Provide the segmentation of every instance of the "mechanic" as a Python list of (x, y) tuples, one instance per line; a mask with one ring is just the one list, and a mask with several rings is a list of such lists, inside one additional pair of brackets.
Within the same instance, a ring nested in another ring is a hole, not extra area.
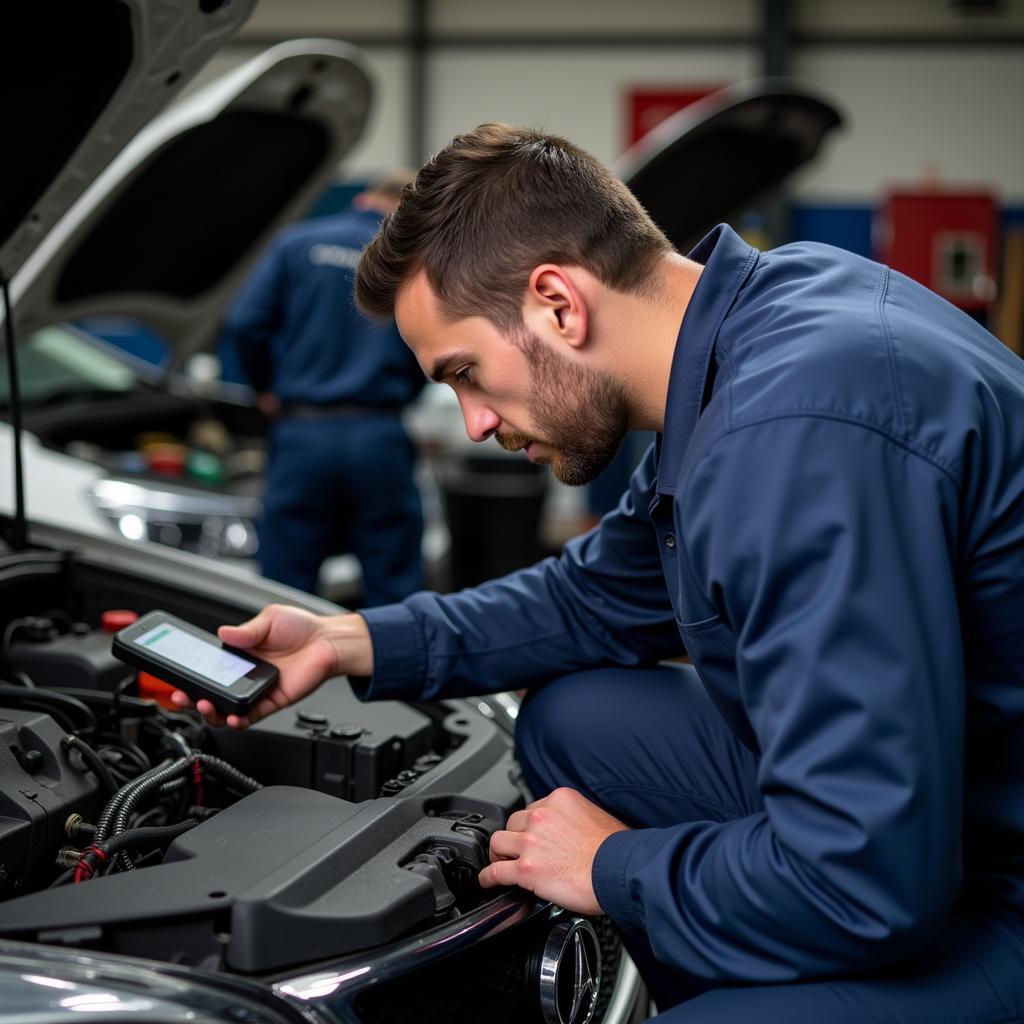
[[(1024, 364), (969, 317), (905, 277), (846, 251), (804, 242), (761, 253), (720, 225), (685, 258), (675, 252), (628, 191), (592, 158), (560, 137), (488, 124), (455, 139), (424, 167), (363, 257), (356, 278), (360, 305), (375, 315), (391, 313), (425, 370), (457, 391), (470, 437), (522, 449), (570, 484), (594, 478), (631, 428), (659, 434), (616, 509), (555, 559), (455, 595), (418, 594), (395, 606), (324, 618), (276, 605), (220, 636), (279, 664), (281, 684), (248, 718), (257, 719), (344, 672), (363, 697), (427, 700), (532, 685), (517, 726), (518, 757), (536, 800), (494, 835), (482, 886), (521, 886), (576, 912), (611, 916), (650, 985), (665, 1022), (988, 1022), (1024, 1019)], [(663, 663), (686, 652), (694, 664)]]
[(352, 295), (354, 271), (364, 245), (375, 235), (385, 214), (394, 209), (410, 174), (397, 172), (382, 177), (354, 198), (351, 211), (290, 226), (278, 234), (244, 284), (228, 315), (222, 346), (236, 349), (241, 370), (260, 395), (260, 407), (273, 418), (260, 526), (260, 564), (263, 575), (316, 594), (320, 567), (329, 556), (351, 551), (361, 564), (364, 606), (398, 601), (425, 586), (421, 550), (423, 522), (419, 490), (415, 481), (415, 449), (400, 420), (400, 410), (418, 396), (426, 380), (393, 323), (376, 324), (358, 313)]

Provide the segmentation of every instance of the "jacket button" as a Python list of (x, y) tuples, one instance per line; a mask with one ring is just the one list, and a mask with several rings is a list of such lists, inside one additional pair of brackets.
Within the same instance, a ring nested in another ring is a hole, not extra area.
[(674, 548), (676, 544), (676, 536), (670, 532), (665, 534), (664, 539), (665, 545), (669, 548)]

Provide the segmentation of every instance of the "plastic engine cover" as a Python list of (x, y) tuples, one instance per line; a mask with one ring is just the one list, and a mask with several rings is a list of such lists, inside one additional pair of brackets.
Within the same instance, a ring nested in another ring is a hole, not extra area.
[(6, 902), (0, 925), (0, 934), (189, 963), (223, 955), (227, 967), (246, 972), (272, 970), (378, 946), (436, 918), (439, 907), (436, 880), (419, 870), (425, 850), (449, 850), (475, 873), (486, 861), (487, 839), (503, 818), (503, 808), (463, 815), (423, 799), (380, 799), (357, 805), (305, 789), (271, 786), (248, 796), (173, 841), (163, 864), (130, 873), (94, 878), (86, 884), (44, 891)]

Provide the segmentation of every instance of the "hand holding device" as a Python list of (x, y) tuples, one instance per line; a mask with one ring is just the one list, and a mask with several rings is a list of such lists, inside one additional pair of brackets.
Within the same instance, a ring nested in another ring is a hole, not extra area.
[[(372, 646), (365, 620), (355, 612), (323, 617), (300, 608), (284, 605), (269, 605), (253, 618), (237, 626), (223, 625), (218, 630), (219, 638), (243, 656), (264, 659), (276, 665), (279, 671), (279, 681), (246, 714), (229, 714), (225, 723), (234, 728), (242, 728), (287, 706), (316, 689), (328, 677), (345, 674), (370, 675), (373, 670)], [(225, 720), (212, 701), (197, 699), (194, 704), (210, 724), (224, 724)], [(193, 706), (186, 692), (178, 691), (171, 699), (181, 707)]]
[(225, 645), (218, 637), (165, 612), (157, 610), (148, 613), (114, 635), (111, 652), (120, 659), (170, 682), (195, 699), (205, 699), (224, 714), (244, 715), (278, 681), (278, 670), (273, 664)]

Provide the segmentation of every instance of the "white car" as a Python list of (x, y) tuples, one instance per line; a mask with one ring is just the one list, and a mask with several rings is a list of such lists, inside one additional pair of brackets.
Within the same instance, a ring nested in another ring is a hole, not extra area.
[[(214, 345), (223, 310), (248, 268), (276, 229), (304, 212), (323, 190), (364, 130), (373, 94), (358, 51), (335, 40), (297, 40), (273, 47), (157, 116), (90, 182), (98, 158), (78, 152), (70, 178), (85, 189), (26, 259), (12, 282), (21, 384), (27, 509), (31, 517), (81, 529), (156, 542), (253, 567), (266, 424), (246, 387), (219, 383), (197, 356)], [(164, 340), (172, 357), (161, 369), (133, 359), (74, 324), (97, 316), (132, 318)], [(350, 556), (333, 561), (325, 573), (335, 597), (358, 584), (358, 566)], [(133, 96), (116, 94), (106, 120), (117, 125), (138, 113), (139, 87)], [(10, 419), (10, 378), (5, 365), (0, 375), (0, 418)], [(13, 510), (15, 501), (11, 474), (0, 474), (0, 508)], [(162, 104), (172, 70), (146, 104)], [(13, 255), (29, 236), (20, 231), (7, 248)], [(0, 422), (0, 447), (9, 452), (14, 445)], [(183, 68), (197, 62), (189, 53), (173, 63)]]

